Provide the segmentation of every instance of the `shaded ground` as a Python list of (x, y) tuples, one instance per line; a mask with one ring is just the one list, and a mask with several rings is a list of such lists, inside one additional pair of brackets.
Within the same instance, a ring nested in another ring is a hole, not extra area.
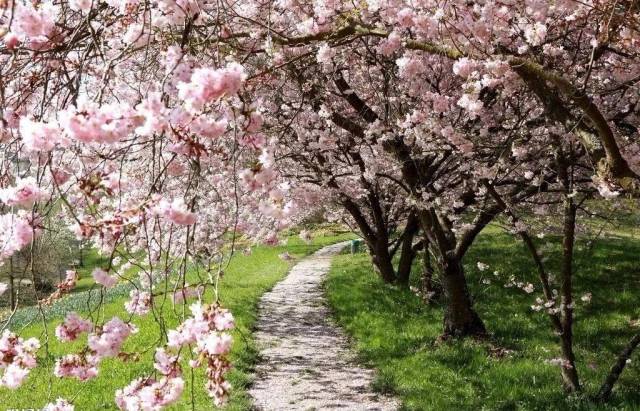
[(345, 337), (336, 326), (329, 321), (330, 316), (321, 286), (324, 275), (328, 272), (332, 256), (344, 247), (346, 243), (338, 243), (324, 248), (297, 264), (285, 279), (262, 297), (256, 336), (263, 360), (257, 368), (256, 381), (249, 393), (254, 399), (256, 408), (262, 410), (325, 410), (332, 409), (355, 410), (393, 410), (399, 407), (394, 400), (372, 392), (371, 385), (374, 376), (372, 371), (356, 365)]

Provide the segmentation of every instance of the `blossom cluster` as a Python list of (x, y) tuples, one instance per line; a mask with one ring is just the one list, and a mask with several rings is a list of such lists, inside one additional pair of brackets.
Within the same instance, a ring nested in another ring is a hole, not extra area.
[(158, 410), (174, 403), (180, 398), (184, 389), (184, 380), (180, 377), (162, 377), (159, 381), (149, 377), (143, 377), (133, 381), (127, 386), (116, 391), (115, 401), (117, 406), (121, 410), (133, 411), (138, 410)]
[(0, 215), (0, 258), (4, 259), (9, 257), (33, 241), (33, 240), (40, 232), (37, 221), (33, 220), (30, 214), (23, 210), (14, 213)]
[(194, 353), (199, 357), (190, 364), (194, 367), (206, 365), (207, 389), (215, 404), (220, 405), (226, 400), (230, 387), (229, 383), (224, 379), (224, 375), (230, 366), (226, 356), (231, 349), (232, 337), (226, 332), (234, 327), (234, 319), (230, 312), (215, 305), (203, 305), (195, 302), (191, 307), (192, 317), (188, 318), (175, 330), (170, 330), (168, 334), (168, 347), (175, 349), (188, 345), (195, 344)]
[(32, 338), (25, 340), (9, 330), (6, 329), (0, 338), (0, 367), (3, 371), (0, 381), (0, 385), (11, 389), (15, 389), (19, 387), (32, 369), (37, 366), (36, 353), (40, 346), (39, 342), (36, 338)]
[(88, 346), (95, 354), (99, 359), (111, 357), (118, 355), (125, 340), (132, 334), (137, 332), (137, 329), (134, 325), (123, 322), (120, 318), (114, 317), (97, 330), (88, 335)]
[(54, 376), (61, 378), (65, 377), (72, 378), (76, 378), (81, 381), (85, 381), (93, 378), (98, 375), (98, 369), (99, 359), (94, 355), (84, 352), (80, 354), (68, 354), (57, 360), (54, 369)]
[(117, 282), (117, 277), (110, 275), (104, 270), (100, 268), (95, 268), (92, 272), (92, 276), (96, 283), (101, 285), (106, 288), (110, 288), (114, 286)]
[(78, 314), (74, 312), (67, 313), (67, 315), (63, 323), (57, 326), (55, 330), (55, 334), (58, 339), (63, 342), (68, 342), (76, 340), (80, 334), (92, 331), (93, 325), (91, 321), (85, 320), (78, 316)]
[(125, 340), (132, 334), (137, 332), (137, 328), (131, 324), (127, 324), (117, 317), (113, 318), (100, 327), (95, 328), (91, 322), (80, 318), (74, 313), (70, 313), (62, 324), (56, 328), (56, 336), (62, 341), (74, 341), (81, 333), (90, 332), (87, 339), (88, 345), (79, 354), (69, 354), (57, 359), (53, 373), (58, 377), (76, 378), (82, 382), (98, 376), (98, 366), (102, 359), (116, 356), (121, 352), (121, 348)]
[(42, 410), (43, 411), (74, 411), (75, 407), (70, 403), (66, 400), (62, 398), (58, 398), (55, 402), (47, 404)]
[(152, 297), (150, 292), (146, 291), (140, 291), (136, 289), (130, 291), (130, 295), (131, 299), (124, 304), (126, 311), (132, 314), (141, 315), (145, 315), (150, 312), (152, 301)]
[(37, 201), (44, 199), (46, 195), (40, 188), (33, 177), (26, 178), (16, 181), (16, 185), (5, 189), (0, 189), (0, 201), (9, 206), (17, 206), (30, 207)]

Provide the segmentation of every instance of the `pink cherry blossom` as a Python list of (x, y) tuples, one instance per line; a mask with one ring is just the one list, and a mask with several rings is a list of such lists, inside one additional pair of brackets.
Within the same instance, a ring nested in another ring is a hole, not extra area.
[(100, 328), (88, 335), (88, 345), (90, 349), (94, 351), (97, 358), (114, 357), (119, 353), (124, 342), (132, 333), (137, 332), (137, 329), (132, 325), (125, 323), (118, 317), (114, 317)]
[(458, 100), (457, 105), (468, 110), (472, 118), (476, 118), (480, 113), (483, 107), (483, 104), (476, 96), (468, 94), (463, 94), (461, 98)]
[(16, 33), (12, 32), (7, 32), (0, 40), (4, 43), (7, 49), (11, 50), (15, 48), (20, 43), (20, 39), (18, 35)]
[(226, 132), (228, 126), (228, 122), (225, 118), (217, 121), (203, 116), (198, 116), (191, 124), (191, 130), (198, 135), (208, 138), (213, 139), (220, 137)]
[(39, 302), (45, 305), (49, 305), (66, 294), (70, 292), (75, 288), (78, 278), (77, 272), (73, 270), (67, 270), (65, 278), (62, 282), (56, 285), (57, 290), (53, 293)]
[[(190, 308), (192, 317), (186, 319), (177, 329), (168, 331), (168, 346), (172, 348), (178, 348), (188, 344), (196, 343), (194, 350), (201, 360), (192, 362), (192, 367), (198, 367), (206, 363), (207, 389), (215, 404), (222, 404), (228, 396), (230, 386), (224, 377), (230, 366), (226, 357), (231, 348), (232, 340), (231, 335), (219, 331), (231, 329), (233, 325), (233, 318), (228, 311), (214, 305), (203, 305), (199, 303), (193, 303)], [(162, 351), (158, 360), (163, 364), (167, 362), (166, 352)], [(159, 366), (165, 369), (164, 365)]]
[(155, 209), (156, 213), (166, 218), (172, 222), (179, 225), (192, 225), (196, 223), (197, 217), (195, 213), (188, 210), (187, 206), (182, 198), (176, 198), (170, 203), (164, 199), (159, 202)]
[(414, 23), (414, 19), (415, 17), (413, 9), (406, 7), (408, 8), (404, 8), (398, 12), (397, 17), (397, 21), (399, 26), (405, 28), (411, 27)]
[(66, 400), (62, 398), (58, 398), (55, 402), (56, 403), (49, 403), (41, 410), (44, 411), (74, 411), (75, 407), (70, 403)]
[(401, 36), (397, 31), (393, 31), (387, 38), (382, 40), (378, 46), (378, 51), (385, 56), (389, 57), (390, 56), (401, 47)]
[(15, 186), (9, 187), (4, 189), (0, 189), (0, 200), (10, 206), (21, 206), (28, 207), (32, 205), (37, 201), (44, 199), (46, 195), (44, 191), (40, 189), (39, 185), (33, 177), (28, 177), (23, 179), (19, 179), (15, 182)]
[(179, 356), (170, 354), (163, 348), (160, 347), (156, 349), (154, 367), (156, 369), (163, 375), (169, 377), (176, 377), (180, 375)]
[(547, 34), (547, 26), (539, 22), (535, 22), (535, 23), (527, 25), (524, 31), (525, 37), (528, 43), (532, 45), (532, 46), (536, 46), (540, 45), (544, 41)]
[(10, 364), (5, 368), (4, 373), (0, 379), (0, 386), (4, 386), (10, 389), (15, 389), (19, 388), (22, 384), (24, 380), (29, 373), (29, 369), (21, 367), (15, 364)]
[(131, 411), (146, 410), (159, 410), (178, 401), (184, 389), (184, 380), (180, 377), (170, 378), (164, 377), (157, 381), (151, 378), (140, 378), (133, 381), (126, 387), (116, 391), (115, 400), (117, 407), (121, 410)]
[(26, 340), (18, 336), (6, 328), (0, 338), (0, 369), (4, 369), (4, 372), (0, 378), (0, 386), (5, 386), (11, 389), (15, 389), (21, 386), (29, 371), (37, 365), (36, 358), (36, 353), (40, 346), (39, 341), (33, 338)]
[(17, 3), (13, 17), (12, 31), (19, 37), (23, 39), (38, 39), (45, 38), (53, 34), (55, 27), (55, 16), (57, 11), (52, 2), (44, 2), (41, 6), (36, 9), (31, 3)]
[(58, 145), (66, 146), (66, 140), (61, 137), (62, 132), (58, 126), (54, 123), (39, 122), (33, 121), (26, 117), (22, 117), (20, 120), (20, 124), (19, 128), (21, 137), (26, 149), (30, 151), (51, 151)]
[(111, 276), (104, 270), (100, 268), (95, 268), (92, 273), (92, 276), (96, 283), (101, 285), (106, 288), (110, 288), (114, 286), (117, 282), (117, 278), (115, 276)]
[(161, 93), (151, 92), (145, 100), (136, 106), (136, 111), (137, 115), (143, 118), (144, 122), (134, 130), (137, 134), (145, 136), (150, 136), (157, 132), (162, 132), (168, 127), (167, 116), (167, 109), (161, 99)]
[(331, 64), (332, 62), (333, 57), (334, 59), (336, 52), (326, 43), (322, 43), (318, 49), (317, 54), (317, 59), (318, 63), (323, 64)]
[(17, 214), (8, 214), (0, 215), (0, 257), (5, 258), (10, 256), (27, 245), (31, 243), (34, 237), (34, 231), (37, 236), (38, 231), (33, 228), (30, 222), (24, 214), (19, 213)]
[(209, 355), (220, 355), (227, 354), (231, 348), (232, 340), (231, 335), (227, 334), (219, 334), (215, 332), (209, 332), (206, 336), (199, 339), (198, 342), (198, 348), (200, 352), (203, 352)]
[(94, 378), (98, 375), (98, 365), (99, 359), (93, 355), (79, 354), (69, 354), (57, 360), (54, 369), (54, 375), (61, 378), (65, 377), (72, 378), (76, 378), (81, 381), (85, 381)]
[(94, 328), (90, 321), (82, 319), (76, 312), (70, 312), (66, 317), (64, 322), (56, 327), (55, 332), (58, 339), (63, 342), (68, 342), (77, 339), (79, 335), (85, 332), (89, 332)]
[(140, 315), (144, 315), (148, 314), (151, 309), (152, 299), (151, 294), (146, 291), (140, 291), (136, 289), (130, 291), (130, 295), (131, 299), (124, 304), (126, 311), (132, 314)]
[(139, 126), (139, 119), (131, 106), (124, 104), (106, 104), (99, 107), (93, 103), (85, 101), (80, 101), (77, 107), (72, 106), (58, 113), (59, 123), (60, 127), (71, 139), (85, 143), (114, 144), (125, 138)]
[(409, 55), (406, 55), (396, 60), (396, 63), (399, 69), (399, 73), (402, 78), (406, 80), (410, 80), (414, 79), (425, 71), (426, 67), (423, 62), (416, 58)]
[(464, 57), (455, 62), (453, 65), (453, 73), (465, 79), (466, 79), (472, 75), (477, 69), (477, 63), (468, 58)]
[(70, 0), (69, 5), (72, 10), (81, 11), (87, 11), (91, 9), (92, 4), (92, 0)]
[(214, 102), (225, 95), (232, 95), (238, 92), (243, 82), (246, 78), (244, 67), (236, 63), (230, 63), (225, 67), (220, 69), (204, 68), (198, 68), (194, 70), (189, 82), (183, 82), (178, 85), (179, 97), (184, 100), (191, 109), (197, 111), (202, 110), (205, 104)]

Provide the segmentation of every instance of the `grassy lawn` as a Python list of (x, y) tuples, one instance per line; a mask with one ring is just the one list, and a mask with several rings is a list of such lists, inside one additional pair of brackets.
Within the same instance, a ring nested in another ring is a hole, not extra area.
[[(489, 354), (488, 344), (470, 341), (433, 344), (443, 328), (441, 308), (426, 306), (411, 292), (384, 285), (374, 274), (367, 255), (340, 256), (335, 260), (326, 283), (327, 293), (338, 321), (354, 339), (354, 344), (363, 361), (379, 371), (375, 385), (378, 390), (396, 393), (402, 401), (406, 410), (636, 410), (640, 409), (640, 360), (636, 356), (625, 370), (610, 403), (605, 406), (595, 406), (583, 398), (566, 398), (562, 391), (559, 368), (544, 362), (559, 356), (559, 350), (547, 317), (529, 309), (540, 292), (529, 256), (518, 239), (491, 226), (478, 240), (464, 261), (477, 309), (493, 336), (494, 344), (513, 351), (501, 359)], [(637, 330), (628, 323), (639, 318), (640, 284), (640, 241), (632, 237), (616, 235), (598, 240), (591, 247), (585, 242), (578, 242), (575, 275), (576, 297), (591, 291), (594, 296), (590, 304), (577, 304), (575, 334), (578, 371), (588, 394), (594, 394), (612, 363), (612, 359)], [(551, 244), (544, 246), (552, 272), (556, 272), (560, 249), (557, 239), (548, 237), (537, 242)], [(531, 295), (513, 287), (505, 287), (512, 275), (516, 281), (530, 282), (537, 287)], [(489, 265), (490, 269), (480, 273), (476, 266), (477, 260)]]
[(73, 292), (80, 292), (89, 290), (95, 283), (92, 274), (93, 269), (98, 266), (102, 267), (106, 266), (108, 259), (102, 256), (94, 249), (89, 249), (84, 251), (83, 262), (82, 266), (76, 269), (79, 278)]
[[(55, 337), (53, 332), (61, 317), (69, 310), (82, 311), (87, 301), (78, 302), (75, 294), (55, 309), (54, 318), (45, 323), (49, 334), (48, 347), (51, 355), (46, 359), (44, 347), (39, 352), (39, 366), (31, 372), (24, 385), (14, 392), (4, 388), (0, 388), (0, 409), (21, 408), (38, 408), (59, 396), (73, 401), (77, 410), (115, 410), (114, 391), (127, 385), (134, 379), (153, 370), (151, 359), (154, 353), (154, 348), (162, 338), (153, 319), (154, 313), (133, 319), (140, 331), (128, 339), (123, 348), (125, 352), (138, 354), (140, 358), (124, 363), (120, 360), (108, 359), (101, 363), (98, 377), (85, 383), (72, 379), (57, 379), (52, 372), (56, 357), (79, 350), (86, 341), (86, 336), (71, 344), (62, 344)], [(252, 334), (259, 298), (287, 273), (294, 261), (283, 261), (278, 255), (286, 250), (295, 259), (308, 255), (322, 246), (352, 237), (351, 234), (334, 234), (330, 231), (315, 234), (312, 245), (307, 245), (295, 236), (290, 237), (287, 246), (269, 247), (263, 246), (253, 247), (250, 255), (236, 254), (226, 270), (220, 289), (221, 303), (233, 312), (237, 326), (234, 332), (234, 343), (232, 359), (235, 368), (230, 372), (230, 380), (234, 387), (231, 400), (227, 408), (231, 410), (246, 410), (251, 406), (245, 390), (250, 381), (251, 370), (258, 358)], [(175, 410), (193, 409), (197, 410), (212, 409), (213, 405), (205, 390), (202, 370), (198, 370), (192, 375), (186, 361), (183, 365), (186, 385), (182, 401), (171, 408)], [(112, 295), (99, 314), (103, 318), (110, 319), (114, 314), (126, 319), (123, 305), (128, 299), (128, 293), (125, 289)], [(12, 329), (25, 337), (36, 336), (45, 344), (44, 326), (40, 318), (28, 320), (27, 325)], [(177, 326), (179, 316), (168, 300), (155, 315), (163, 318), (167, 327), (171, 328)], [(195, 403), (191, 404), (188, 393), (193, 390)], [(96, 289), (90, 292), (100, 297)]]

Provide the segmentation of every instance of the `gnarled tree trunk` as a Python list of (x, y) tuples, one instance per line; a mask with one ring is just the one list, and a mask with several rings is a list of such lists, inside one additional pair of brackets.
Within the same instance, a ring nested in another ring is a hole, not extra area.
[(421, 287), (421, 292), (426, 302), (431, 302), (438, 299), (442, 292), (442, 288), (438, 286), (434, 283), (434, 270), (431, 257), (428, 240), (425, 237), (425, 244), (423, 250), (423, 268), (420, 287)]
[(468, 289), (463, 267), (460, 260), (454, 257), (446, 257), (444, 263), (442, 274), (442, 283), (443, 289), (446, 299), (444, 318), (443, 322), (444, 326), (444, 337), (482, 336), (486, 335), (486, 329), (482, 321), (474, 309), (473, 304)]
[(400, 253), (397, 272), (397, 281), (400, 286), (408, 287), (413, 263), (416, 255), (416, 251), (414, 248), (413, 243), (415, 236), (419, 229), (419, 224), (416, 216), (413, 213), (409, 215), (402, 237), (400, 249)]
[(452, 337), (456, 338), (469, 336), (482, 337), (486, 335), (486, 327), (474, 309), (472, 300), (470, 296), (462, 263), (462, 257), (456, 253), (455, 236), (445, 221), (433, 210), (423, 210), (420, 214), (420, 220), (423, 230), (429, 241), (438, 253), (437, 261), (440, 266), (442, 287), (445, 298), (445, 308), (443, 324), (443, 338)]
[(396, 273), (394, 267), (393, 268), (392, 256), (389, 251), (388, 246), (388, 241), (385, 239), (379, 239), (374, 243), (369, 246), (373, 264), (376, 269), (385, 283), (394, 283), (396, 280)]
[(562, 332), (560, 336), (561, 340), (561, 349), (564, 362), (562, 366), (562, 375), (565, 387), (570, 392), (580, 391), (580, 383), (575, 364), (575, 356), (573, 350), (573, 302), (572, 297), (573, 251), (575, 239), (575, 230), (576, 210), (577, 208), (572, 199), (567, 196), (565, 199), (564, 210), (563, 237), (563, 252), (561, 288), (561, 316)]

